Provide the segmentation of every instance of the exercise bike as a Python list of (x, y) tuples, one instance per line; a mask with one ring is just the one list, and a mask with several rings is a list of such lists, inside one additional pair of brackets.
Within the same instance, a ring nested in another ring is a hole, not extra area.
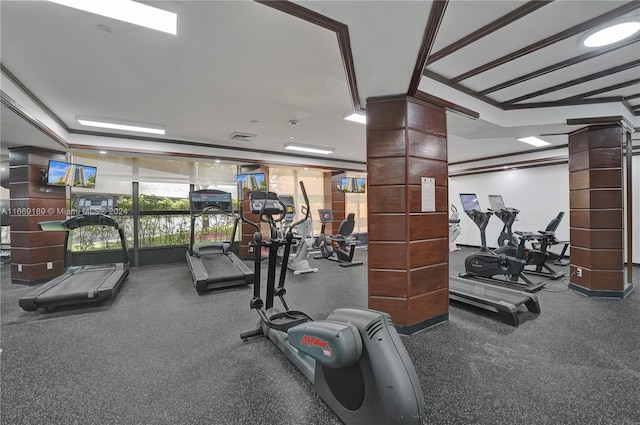
[[(480, 229), (481, 237), (481, 248), (479, 252), (469, 255), (465, 260), (465, 272), (458, 276), (465, 278), (473, 278), (492, 283), (518, 287), (527, 292), (536, 292), (546, 285), (542, 282), (534, 283), (523, 275), (526, 261), (515, 257), (496, 253), (488, 249), (486, 241), (486, 229), (493, 211), (481, 211), (477, 196), (473, 194), (460, 194), (461, 201), (465, 212)], [(503, 279), (496, 276), (503, 276)]]
[[(288, 256), (293, 237), (290, 231), (283, 238), (279, 238), (276, 223), (284, 218), (286, 207), (273, 192), (250, 192), (251, 213), (259, 215), (261, 221), (269, 224), (271, 240), (264, 240), (257, 224), (244, 220), (258, 229), (254, 235), (255, 270), (254, 293), (250, 305), (259, 315), (258, 329), (240, 334), (243, 341), (258, 336), (267, 336), (313, 384), (318, 394), (346, 425), (391, 424), (410, 425), (422, 425), (424, 417), (423, 397), (415, 369), (401, 340), (394, 327), (388, 314), (368, 309), (343, 308), (333, 311), (326, 320), (314, 320), (304, 312), (291, 310), (285, 299), (286, 291), (284, 287)], [(269, 257), (265, 301), (261, 297), (260, 252), (262, 247), (268, 247)], [(277, 251), (280, 246), (284, 246), (285, 253), (281, 267), (278, 288), (275, 287), (277, 260)], [(306, 205), (306, 217), (301, 222), (308, 218), (309, 204), (304, 185), (300, 182)], [(276, 295), (280, 299), (284, 312), (273, 308)]]
[[(494, 214), (503, 221), (504, 225), (498, 240), (499, 247), (495, 251), (496, 254), (503, 254), (525, 260), (526, 263), (524, 273), (546, 277), (555, 280), (565, 276), (565, 273), (556, 271), (546, 264), (549, 259), (549, 253), (547, 250), (550, 238), (555, 238), (555, 229), (537, 233), (518, 231), (512, 232), (512, 226), (520, 211), (514, 208), (506, 207), (501, 195), (489, 195), (489, 201)], [(564, 213), (561, 212), (559, 217), (554, 218), (547, 228), (554, 225), (557, 227)], [(534, 249), (534, 244), (538, 244), (542, 249)], [(532, 244), (531, 248), (526, 246), (527, 241)]]
[[(286, 207), (285, 217), (281, 222), (280, 230), (282, 238), (288, 233), (296, 230), (294, 237), (294, 243), (292, 247), (293, 254), (290, 255), (287, 265), (289, 270), (292, 270), (294, 275), (318, 272), (318, 268), (311, 268), (308, 260), (309, 252), (309, 246), (314, 242), (311, 236), (312, 230), (312, 223), (311, 219), (305, 211), (306, 207), (302, 205), (301, 212), (307, 217), (305, 220), (292, 223), (295, 216), (295, 203), (292, 195), (279, 195), (280, 199)], [(278, 251), (279, 256), (282, 258), (284, 254), (284, 245)]]
[(316, 259), (327, 259), (333, 261), (338, 262), (341, 267), (349, 267), (363, 264), (363, 261), (353, 261), (356, 248), (355, 242), (348, 240), (349, 235), (353, 232), (355, 225), (355, 213), (349, 213), (346, 219), (341, 222), (337, 234), (333, 236), (329, 236), (322, 233), (319, 237), (319, 243), (320, 255), (313, 256)]

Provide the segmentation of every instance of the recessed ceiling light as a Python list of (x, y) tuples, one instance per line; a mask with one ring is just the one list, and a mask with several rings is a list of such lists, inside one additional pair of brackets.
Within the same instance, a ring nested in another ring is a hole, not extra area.
[(51, 2), (122, 21), (142, 26), (175, 35), (177, 34), (177, 14), (172, 12), (150, 6), (137, 2), (129, 0), (49, 0)]
[(309, 153), (313, 153), (327, 155), (332, 153), (336, 150), (331, 148), (312, 146), (289, 143), (284, 145), (284, 149)]
[(219, 163), (222, 161), (218, 159), (217, 160), (216, 158), (215, 163)]
[(615, 43), (631, 36), (640, 31), (640, 21), (630, 21), (615, 24), (603, 29), (597, 30), (586, 37), (582, 43), (587, 47), (599, 47)]
[(538, 147), (545, 146), (551, 144), (549, 142), (542, 140), (536, 137), (526, 137), (524, 138), (519, 138), (516, 140)]
[(361, 124), (366, 124), (366, 114), (360, 111), (353, 111), (355, 112), (350, 112), (344, 115), (343, 119)]
[(81, 125), (86, 126), (119, 130), (148, 133), (163, 135), (165, 134), (165, 129), (157, 127), (156, 128), (139, 125), (121, 124), (110, 122), (99, 121), (95, 120), (85, 119), (78, 118), (77, 120)]
[(100, 150), (99, 153), (102, 154), (107, 154), (107, 151), (103, 150)]

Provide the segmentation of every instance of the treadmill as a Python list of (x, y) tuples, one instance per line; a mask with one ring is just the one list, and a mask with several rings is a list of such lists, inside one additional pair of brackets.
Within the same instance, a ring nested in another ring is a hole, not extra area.
[[(504, 322), (512, 326), (519, 326), (519, 320), (518, 314), (519, 306), (524, 305), (530, 312), (538, 314), (541, 312), (537, 296), (533, 294), (516, 290), (498, 285), (451, 275), (449, 278), (449, 299), (489, 311), (498, 313)], [(483, 246), (485, 244), (483, 235)]]
[[(239, 217), (233, 213), (233, 209), (231, 193), (213, 189), (204, 189), (190, 192), (190, 201), (191, 223), (189, 248), (186, 254), (187, 263), (191, 272), (193, 283), (198, 293), (202, 294), (212, 289), (241, 285), (253, 284), (254, 273), (248, 266), (231, 251), (237, 228)], [(233, 231), (229, 242), (210, 242), (195, 245), (195, 229), (196, 219), (207, 214), (222, 214), (234, 219)]]
[[(77, 197), (73, 207), (83, 206), (78, 210), (84, 214), (74, 216), (64, 221), (51, 221), (38, 223), (38, 228), (42, 231), (66, 231), (64, 246), (65, 253), (64, 260), (65, 272), (19, 299), (19, 306), (26, 311), (49, 311), (57, 307), (84, 304), (99, 305), (111, 298), (119, 289), (129, 273), (129, 259), (124, 232), (121, 225), (115, 220), (104, 213), (112, 210), (115, 206), (115, 197), (93, 196)], [(87, 226), (112, 227), (118, 231), (121, 245), (122, 262), (72, 266), (72, 255), (69, 247), (71, 230)]]
[(453, 276), (449, 277), (449, 299), (470, 305), (490, 311), (498, 313), (504, 322), (512, 326), (519, 326), (518, 306), (525, 305), (528, 310), (533, 313), (540, 313), (540, 306), (536, 295), (494, 285)]

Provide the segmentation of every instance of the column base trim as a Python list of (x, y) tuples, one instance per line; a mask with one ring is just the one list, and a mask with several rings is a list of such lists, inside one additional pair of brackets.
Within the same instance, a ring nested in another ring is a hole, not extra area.
[(624, 299), (633, 292), (633, 284), (627, 284), (624, 289), (620, 291), (608, 290), (594, 290), (577, 285), (573, 283), (569, 283), (569, 288), (575, 291), (588, 297), (599, 298), (615, 298)]
[(444, 322), (449, 319), (449, 313), (447, 312), (442, 314), (417, 323), (409, 326), (405, 326), (395, 325), (397, 332), (402, 335), (411, 335)]

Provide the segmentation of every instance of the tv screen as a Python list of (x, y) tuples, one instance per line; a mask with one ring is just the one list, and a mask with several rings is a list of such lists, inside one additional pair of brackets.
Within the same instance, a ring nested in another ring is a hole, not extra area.
[(237, 174), (236, 177), (237, 181), (242, 181), (242, 190), (246, 191), (263, 190), (267, 190), (267, 185), (265, 175), (264, 173), (256, 173), (252, 174)]
[(72, 186), (74, 182), (75, 176), (75, 168), (74, 164), (66, 162), (53, 160), (49, 160), (48, 170), (47, 175), (47, 184), (51, 185), (60, 186)]
[(366, 189), (366, 178), (361, 178), (341, 177), (341, 191), (345, 193), (365, 193)]
[(77, 164), (73, 164), (75, 168), (73, 185), (74, 187), (91, 188), (95, 188), (97, 169), (96, 167)]

